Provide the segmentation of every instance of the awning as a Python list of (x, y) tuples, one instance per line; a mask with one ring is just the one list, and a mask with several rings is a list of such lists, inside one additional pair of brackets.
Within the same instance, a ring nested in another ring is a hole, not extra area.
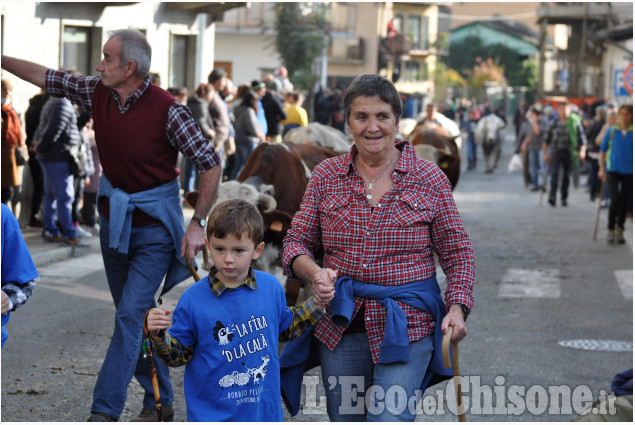
[(182, 10), (197, 13), (206, 13), (212, 15), (217, 15), (231, 9), (243, 7), (247, 6), (247, 2), (166, 2), (168, 9)]

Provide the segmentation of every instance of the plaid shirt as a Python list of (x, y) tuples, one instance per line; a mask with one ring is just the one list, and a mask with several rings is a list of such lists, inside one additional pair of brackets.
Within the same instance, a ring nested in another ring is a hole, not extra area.
[(23, 305), (32, 294), (36, 284), (35, 280), (31, 280), (21, 284), (17, 282), (13, 282), (11, 281), (2, 283), (2, 290), (7, 296), (9, 300), (9, 307), (10, 311), (15, 311), (19, 307)]
[[(198, 171), (202, 173), (220, 164), (220, 158), (217, 152), (210, 146), (208, 141), (203, 135), (198, 125), (187, 108), (175, 99), (168, 112), (168, 117), (166, 129), (167, 138), (171, 146), (180, 151), (194, 163)], [(78, 105), (88, 113), (92, 113), (92, 101), (95, 88), (101, 78), (93, 76), (78, 76), (49, 68), (46, 74), (46, 85), (52, 96), (59, 97), (66, 97), (74, 104)], [(117, 91), (111, 90), (111, 94), (118, 106), (121, 114), (125, 113), (129, 108), (145, 91), (151, 83), (148, 75), (138, 89), (122, 103)]]
[[(429, 278), (436, 273), (435, 252), (447, 277), (445, 296), (446, 306), (459, 302), (471, 309), (473, 305), (472, 291), (475, 277), (475, 260), (472, 246), (454, 201), (448, 179), (435, 164), (416, 158), (412, 144), (406, 141), (395, 141), (396, 146), (403, 153), (392, 175), (394, 187), (382, 197), (376, 207), (372, 210), (365, 196), (363, 179), (353, 166), (353, 159), (358, 149), (353, 145), (350, 153), (323, 161), (314, 170), (306, 190), (300, 210), (295, 215), (291, 228), (285, 238), (282, 256), (285, 274), (290, 277), (296, 277), (291, 268), (292, 261), (299, 255), (312, 256), (320, 245), (324, 248), (324, 267), (336, 270), (339, 276), (349, 276), (358, 281), (379, 285), (400, 285)], [(365, 304), (365, 321), (374, 361), (378, 361), (379, 346), (383, 338), (387, 312), (378, 301), (356, 297), (353, 315)], [(415, 341), (433, 333), (435, 322), (430, 314), (399, 302), (407, 318), (409, 341)], [(330, 307), (327, 306), (327, 314), (317, 325), (314, 335), (331, 349), (337, 345), (345, 328), (336, 326), (330, 318)]]
[[(279, 341), (286, 342), (295, 339), (303, 333), (306, 329), (315, 324), (323, 317), (324, 313), (315, 303), (312, 296), (298, 307), (290, 307), (293, 316), (291, 324), (288, 328), (279, 335)], [(193, 355), (194, 347), (182, 345), (178, 340), (170, 335), (169, 332), (165, 332), (164, 342), (158, 343), (152, 340), (154, 351), (168, 366), (180, 366), (190, 361)], [(220, 297), (226, 290), (233, 291), (215, 276), (217, 272), (216, 268), (212, 267), (209, 274), (208, 279), (211, 291), (216, 297)], [(252, 269), (250, 268), (248, 275), (246, 279), (241, 286), (243, 285), (253, 290), (257, 290), (257, 283)]]

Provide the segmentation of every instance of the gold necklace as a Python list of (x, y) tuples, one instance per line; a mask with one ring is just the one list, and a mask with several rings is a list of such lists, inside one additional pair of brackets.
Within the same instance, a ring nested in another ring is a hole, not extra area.
[[(399, 153), (399, 149), (391, 159), (387, 165), (376, 178), (369, 183), (368, 186), (365, 186), (371, 193), (367, 194), (366, 196), (368, 200), (372, 199), (372, 192), (376, 185), (376, 183), (390, 167), (395, 159)], [(361, 175), (363, 177), (364, 181), (369, 180), (364, 174), (361, 170), (361, 165), (358, 171)], [(360, 158), (360, 164), (361, 162), (361, 156)]]

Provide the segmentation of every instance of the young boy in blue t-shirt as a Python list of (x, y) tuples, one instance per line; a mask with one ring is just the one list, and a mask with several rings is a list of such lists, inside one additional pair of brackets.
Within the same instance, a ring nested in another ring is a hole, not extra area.
[(289, 341), (299, 336), (309, 327), (318, 322), (324, 313), (324, 307), (334, 296), (334, 287), (315, 282), (313, 296), (296, 308), (287, 306), (282, 286), (275, 276), (251, 269), (251, 262), (259, 258), (264, 250), (262, 217), (254, 205), (243, 200), (231, 199), (216, 206), (209, 217), (208, 232), (210, 255), (214, 264), (207, 278), (201, 280), (185, 291), (174, 310), (172, 327), (166, 331), (170, 323), (168, 310), (153, 309), (148, 313), (147, 324), (155, 354), (169, 366), (175, 367), (187, 364), (184, 382), (188, 421), (283, 421), (283, 414), (281, 404), (278, 341)]

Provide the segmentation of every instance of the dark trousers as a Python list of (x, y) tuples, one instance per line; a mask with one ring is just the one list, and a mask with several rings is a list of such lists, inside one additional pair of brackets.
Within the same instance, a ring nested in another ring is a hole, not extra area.
[(14, 190), (15, 185), (10, 187), (2, 188), (1, 191), (1, 202), (6, 205), (10, 202), (13, 196)]
[(599, 164), (597, 159), (587, 158), (587, 163), (589, 167), (589, 174), (588, 179), (590, 198), (593, 202), (599, 194), (601, 186), (600, 180), (597, 175), (599, 168)]
[(82, 198), (85, 185), (85, 176), (83, 177), (74, 177), (73, 185), (74, 187), (74, 198), (72, 206), (71, 212), (73, 223), (79, 223), (79, 204)]
[(80, 211), (83, 222), (86, 226), (92, 227), (96, 224), (97, 210), (96, 199), (97, 201), (97, 193), (84, 192), (83, 197), (83, 205)]
[(566, 200), (568, 197), (568, 191), (570, 179), (571, 163), (571, 153), (569, 149), (562, 149), (560, 150), (553, 150), (550, 154), (550, 171), (551, 185), (549, 195), (549, 200), (555, 200), (560, 178), (559, 173), (562, 166), (562, 172), (563, 172), (560, 191), (562, 200)]
[(621, 174), (614, 172), (607, 172), (607, 183), (609, 188), (610, 198), (610, 202), (608, 220), (608, 230), (615, 230), (616, 224), (619, 229), (624, 229), (624, 225), (627, 212), (632, 211), (633, 203), (633, 178), (632, 174)]

